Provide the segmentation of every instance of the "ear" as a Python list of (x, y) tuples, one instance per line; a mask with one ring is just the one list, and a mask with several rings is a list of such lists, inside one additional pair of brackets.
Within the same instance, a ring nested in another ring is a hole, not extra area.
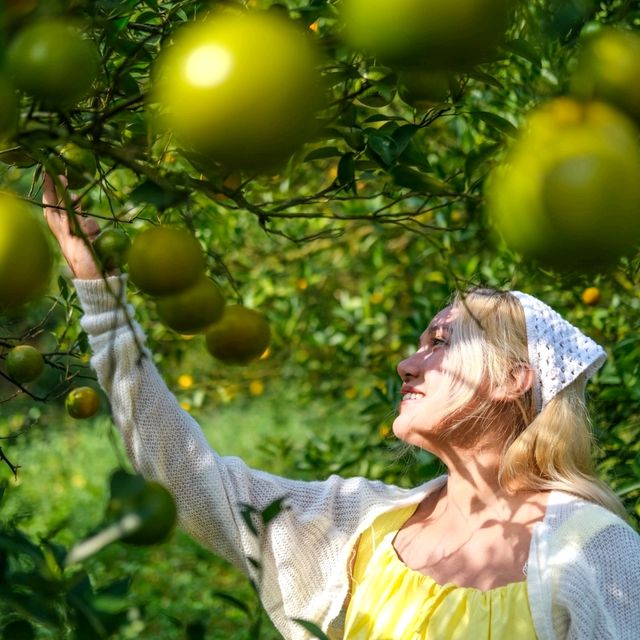
[(496, 401), (513, 401), (525, 394), (532, 386), (534, 381), (534, 372), (530, 365), (526, 364), (518, 364), (513, 367), (506, 382), (504, 384), (497, 387), (491, 392), (491, 398)]

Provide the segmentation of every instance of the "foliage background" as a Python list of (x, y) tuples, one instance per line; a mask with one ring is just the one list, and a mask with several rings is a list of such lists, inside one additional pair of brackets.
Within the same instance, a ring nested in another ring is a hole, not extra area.
[[(330, 473), (361, 474), (408, 486), (439, 473), (439, 463), (424, 452), (403, 450), (389, 434), (398, 391), (395, 364), (411, 350), (426, 323), (456, 289), (475, 284), (522, 289), (540, 297), (606, 347), (610, 358), (589, 389), (594, 422), (598, 471), (625, 500), (634, 524), (640, 516), (640, 347), (639, 256), (623, 260), (610, 272), (586, 275), (548, 272), (510, 252), (493, 232), (483, 208), (482, 181), (499, 159), (531, 106), (568, 91), (568, 79), (582, 33), (606, 23), (639, 28), (640, 9), (625, 0), (540, 0), (518, 4), (509, 40), (495, 58), (452, 80), (452, 95), (442, 103), (415, 108), (399, 98), (395, 71), (345, 49), (340, 40), (335, 1), (215, 2), (262, 9), (278, 3), (313, 30), (326, 55), (325, 73), (334, 96), (316, 138), (273, 175), (242, 174), (234, 184), (224, 169), (189, 156), (155, 128), (144, 99), (156, 53), (175, 27), (200, 15), (213, 4), (189, 1), (4, 2), (1, 15), (5, 41), (36, 14), (82, 18), (101, 48), (102, 72), (91, 100), (68, 112), (43, 110), (23, 96), (20, 131), (5, 146), (18, 146), (46, 165), (50, 153), (69, 140), (94, 151), (100, 160), (100, 175), (84, 194), (84, 208), (99, 217), (103, 226), (117, 225), (132, 235), (154, 222), (191, 227), (207, 252), (209, 271), (231, 300), (262, 310), (269, 318), (275, 336), (268, 357), (247, 368), (225, 368), (210, 358), (200, 337), (185, 339), (162, 326), (151, 301), (132, 289), (131, 298), (164, 377), (221, 452), (241, 455), (251, 464), (301, 478), (323, 478)], [(278, 635), (263, 618), (247, 581), (178, 532), (168, 543), (142, 551), (115, 544), (89, 560), (79, 573), (44, 566), (30, 546), (61, 551), (87, 536), (102, 521), (109, 473), (125, 461), (104, 400), (101, 415), (86, 423), (72, 422), (62, 410), (63, 395), (78, 380), (95, 385), (70, 276), (61, 265), (47, 297), (2, 320), (0, 348), (28, 340), (45, 352), (48, 366), (42, 379), (21, 390), (0, 370), (0, 446), (7, 459), (20, 467), (16, 479), (7, 464), (0, 469), (5, 482), (2, 548), (12, 561), (1, 589), (34, 596), (45, 574), (55, 588), (55, 615), (47, 619), (48, 604), (0, 607), (0, 626), (22, 619), (34, 622), (38, 637), (84, 637), (92, 610), (106, 624), (106, 638), (274, 638)], [(1, 167), (1, 186), (39, 202), (39, 168)], [(598, 287), (602, 300), (592, 307), (581, 300), (585, 287)]]

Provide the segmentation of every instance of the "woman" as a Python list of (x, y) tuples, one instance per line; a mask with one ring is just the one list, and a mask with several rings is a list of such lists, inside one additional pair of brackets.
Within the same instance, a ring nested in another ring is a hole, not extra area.
[[(267, 611), (285, 638), (299, 639), (315, 637), (299, 621), (313, 622), (332, 638), (393, 640), (414, 639), (558, 639), (637, 640), (640, 636), (640, 538), (624, 520), (619, 500), (591, 473), (589, 424), (584, 406), (584, 383), (603, 364), (604, 351), (539, 300), (518, 292), (475, 291), (457, 299), (432, 320), (415, 354), (397, 366), (403, 380), (402, 399), (393, 430), (399, 438), (436, 454), (447, 465), (447, 474), (409, 491), (362, 478), (343, 479), (335, 476), (321, 482), (293, 481), (250, 469), (238, 458), (223, 458), (211, 449), (191, 416), (182, 410), (160, 377), (146, 349), (139, 353), (144, 337), (125, 301), (125, 279), (115, 274), (104, 280), (84, 239), (73, 235), (52, 181), (46, 177), (44, 192), (45, 216), (72, 271), (84, 314), (81, 323), (89, 336), (94, 354), (91, 362), (111, 402), (113, 415), (133, 464), (141, 473), (166, 485), (178, 503), (180, 525), (195, 539), (245, 572), (255, 582)], [(280, 499), (283, 507), (267, 524), (258, 515)], [(88, 239), (98, 232), (95, 220), (79, 218)]]

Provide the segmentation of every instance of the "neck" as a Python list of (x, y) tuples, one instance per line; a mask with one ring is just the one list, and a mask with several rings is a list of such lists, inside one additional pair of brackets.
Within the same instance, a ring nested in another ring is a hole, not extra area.
[(487, 448), (473, 451), (465, 450), (452, 450), (440, 452), (440, 457), (448, 469), (445, 503), (454, 507), (462, 515), (470, 519), (487, 510), (492, 510), (506, 506), (512, 495), (506, 492), (500, 485), (498, 479), (500, 460), (500, 454), (492, 449)]

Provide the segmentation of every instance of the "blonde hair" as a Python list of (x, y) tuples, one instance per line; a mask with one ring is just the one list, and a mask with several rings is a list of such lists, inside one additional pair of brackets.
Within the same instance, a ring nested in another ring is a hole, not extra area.
[[(510, 491), (527, 490), (531, 491), (562, 490), (598, 504), (626, 518), (626, 513), (621, 501), (596, 475), (592, 457), (593, 437), (584, 394), (585, 381), (580, 379), (568, 386), (556, 395), (538, 415), (534, 413), (532, 390), (528, 390), (513, 400), (497, 401), (487, 393), (478, 393), (479, 389), (491, 390), (508, 384), (513, 372), (520, 367), (530, 368), (524, 311), (518, 299), (510, 293), (487, 289), (477, 289), (455, 296), (452, 306), (458, 311), (452, 322), (447, 364), (454, 382), (451, 411), (452, 418), (447, 430), (453, 434), (463, 423), (475, 429), (480, 437), (485, 434), (501, 438), (504, 445), (499, 474), (501, 486)], [(495, 426), (497, 417), (504, 430), (496, 435)]]

